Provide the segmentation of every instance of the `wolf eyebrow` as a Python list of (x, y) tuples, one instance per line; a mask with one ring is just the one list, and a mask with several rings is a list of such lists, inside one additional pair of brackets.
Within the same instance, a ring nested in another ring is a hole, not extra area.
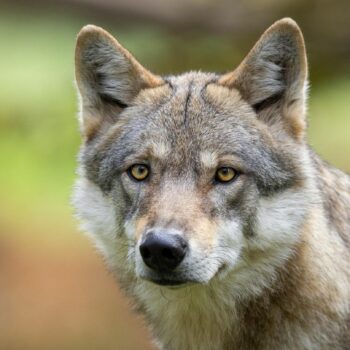
[(217, 160), (218, 156), (216, 152), (208, 151), (203, 151), (201, 152), (200, 153), (200, 160), (202, 165), (207, 168), (215, 168), (217, 165)]
[(155, 141), (151, 142), (151, 143), (149, 151), (154, 158), (161, 159), (165, 159), (170, 154), (171, 150), (171, 148), (169, 144), (165, 142), (161, 141)]

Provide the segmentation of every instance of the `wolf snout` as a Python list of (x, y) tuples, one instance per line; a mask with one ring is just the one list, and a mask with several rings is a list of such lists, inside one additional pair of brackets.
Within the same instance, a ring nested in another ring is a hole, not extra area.
[(178, 234), (170, 233), (165, 230), (163, 231), (152, 231), (147, 233), (139, 248), (140, 249), (140, 253), (145, 264), (153, 270), (160, 271), (174, 270), (181, 262), (184, 258), (186, 254), (188, 246), (184, 238)]

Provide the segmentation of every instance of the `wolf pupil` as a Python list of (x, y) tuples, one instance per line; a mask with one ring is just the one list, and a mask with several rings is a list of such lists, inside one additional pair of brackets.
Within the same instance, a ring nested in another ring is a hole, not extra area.
[(128, 171), (129, 175), (136, 180), (141, 181), (146, 179), (149, 173), (148, 167), (144, 165), (140, 164), (136, 164), (136, 165), (131, 166)]

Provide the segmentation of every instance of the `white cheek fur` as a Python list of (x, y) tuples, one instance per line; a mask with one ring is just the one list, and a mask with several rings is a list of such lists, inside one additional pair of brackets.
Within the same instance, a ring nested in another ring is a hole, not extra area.
[(262, 198), (259, 200), (254, 230), (256, 235), (256, 239), (253, 239), (251, 243), (256, 248), (262, 249), (269, 248), (273, 245), (289, 246), (298, 240), (299, 236), (300, 225), (304, 222), (304, 218), (308, 208), (308, 203), (305, 199), (305, 193), (299, 192), (301, 191), (289, 190), (269, 198)]
[(98, 187), (85, 178), (80, 178), (75, 185), (73, 197), (73, 204), (75, 208), (77, 218), (80, 220), (82, 229), (93, 241), (97, 249), (105, 256), (109, 256), (114, 253), (112, 250), (115, 245), (115, 238), (117, 234), (117, 228), (113, 203), (111, 198), (104, 195)]

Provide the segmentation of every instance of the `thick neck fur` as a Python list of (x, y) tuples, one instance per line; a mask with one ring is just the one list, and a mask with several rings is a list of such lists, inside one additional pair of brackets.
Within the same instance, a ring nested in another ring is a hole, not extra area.
[[(133, 292), (143, 312), (149, 320), (161, 349), (177, 350), (236, 349), (346, 349), (350, 341), (346, 315), (349, 310), (350, 288), (349, 284), (350, 274), (349, 252), (347, 244), (349, 240), (349, 191), (341, 197), (337, 192), (349, 190), (349, 178), (339, 171), (328, 168), (316, 156), (312, 154), (313, 164), (317, 164), (313, 172), (313, 182), (318, 188), (318, 198), (309, 210), (300, 233), (300, 239), (293, 249), (285, 253), (285, 259), (281, 259), (281, 254), (276, 254), (275, 258), (261, 259), (249, 276), (254, 292), (250, 295), (238, 287), (245, 282), (236, 278), (234, 274), (229, 274), (204, 286), (198, 285), (181, 289), (169, 289), (153, 285), (147, 282), (137, 283)], [(332, 206), (341, 214), (339, 218), (334, 217)]]
[(339, 236), (347, 247), (350, 248), (350, 176), (324, 162), (324, 161), (313, 153), (313, 161), (318, 174), (317, 179), (317, 185), (319, 190), (322, 195), (322, 203), (324, 211), (326, 215), (328, 228), (335, 234)]

